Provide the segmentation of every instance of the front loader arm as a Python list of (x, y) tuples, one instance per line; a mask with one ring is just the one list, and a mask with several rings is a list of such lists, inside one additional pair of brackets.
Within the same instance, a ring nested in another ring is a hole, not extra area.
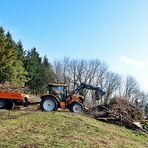
[(102, 96), (106, 93), (104, 91), (99, 88), (101, 87), (97, 87), (83, 83), (81, 83), (80, 86), (78, 86), (73, 92), (72, 90), (72, 94), (76, 94), (80, 92), (79, 91), (82, 89), (86, 89), (95, 90), (95, 94), (97, 99), (102, 98)]

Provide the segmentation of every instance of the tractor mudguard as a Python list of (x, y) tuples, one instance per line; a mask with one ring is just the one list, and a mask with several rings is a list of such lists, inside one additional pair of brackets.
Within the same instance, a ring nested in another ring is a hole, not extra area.
[(41, 98), (41, 100), (45, 98), (50, 97), (54, 98), (58, 103), (59, 101), (59, 99), (57, 98), (58, 97), (52, 94), (46, 94), (48, 95), (43, 95), (39, 98)]

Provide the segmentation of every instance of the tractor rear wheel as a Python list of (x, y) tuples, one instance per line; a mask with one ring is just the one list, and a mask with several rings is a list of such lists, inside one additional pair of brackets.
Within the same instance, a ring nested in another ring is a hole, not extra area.
[(42, 99), (40, 105), (41, 110), (44, 111), (50, 112), (51, 111), (56, 111), (58, 107), (58, 104), (56, 100), (52, 97), (46, 97)]
[(83, 105), (82, 104), (78, 102), (74, 102), (71, 106), (69, 110), (76, 113), (81, 113), (83, 110)]

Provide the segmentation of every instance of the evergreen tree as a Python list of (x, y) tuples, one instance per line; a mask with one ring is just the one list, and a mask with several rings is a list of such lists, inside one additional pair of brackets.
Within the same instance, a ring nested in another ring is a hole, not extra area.
[(43, 85), (44, 89), (46, 88), (48, 83), (51, 82), (55, 82), (55, 73), (53, 71), (51, 64), (49, 62), (47, 57), (45, 56), (44, 55), (42, 66), (43, 64), (43, 73), (44, 87)]
[(25, 82), (27, 81), (26, 78), (27, 73), (23, 67), (23, 63), (18, 58), (18, 53), (16, 48), (16, 44), (13, 40), (11, 35), (8, 31), (5, 36), (4, 30), (1, 26), (0, 29), (0, 83), (3, 83), (7, 81), (13, 84), (18, 84), (24, 86)]
[(18, 58), (16, 59), (22, 60), (20, 61), (24, 62), (25, 54), (25, 52), (23, 48), (23, 45), (20, 39), (16, 44), (16, 49), (18, 54)]
[(37, 94), (41, 92), (42, 91), (43, 83), (43, 77), (42, 79), (43, 75), (42, 77), (43, 71), (42, 64), (42, 60), (37, 51), (36, 52), (36, 48), (32, 48), (34, 49), (31, 49), (31, 51), (28, 51), (27, 56), (25, 58), (25, 67), (27, 71), (29, 74), (29, 79), (30, 79), (26, 84), (31, 90), (33, 94)]
[(25, 82), (29, 81), (28, 80), (27, 77), (28, 73), (23, 66), (23, 62), (19, 60), (15, 60), (13, 63), (11, 70), (11, 74), (12, 73), (10, 77), (10, 82), (13, 84), (21, 86), (25, 86)]
[(30, 80), (26, 83), (26, 87), (27, 85), (31, 90), (33, 94), (37, 94), (45, 92), (48, 89), (46, 89), (49, 82), (54, 82), (54, 74), (50, 64), (48, 61), (47, 57), (45, 56), (42, 62), (42, 58), (38, 55), (40, 54), (36, 51), (36, 48), (34, 48), (29, 51), (28, 52), (25, 58), (25, 67), (27, 71), (29, 74), (29, 78)]
[(12, 40), (11, 34), (8, 32), (5, 36), (4, 31), (1, 27), (1, 29), (0, 36), (2, 37), (1, 40), (0, 56), (1, 57), (0, 60), (0, 82), (10, 81), (11, 72), (11, 68), (13, 63), (16, 59), (17, 55), (17, 51), (16, 53), (14, 46), (14, 42)]

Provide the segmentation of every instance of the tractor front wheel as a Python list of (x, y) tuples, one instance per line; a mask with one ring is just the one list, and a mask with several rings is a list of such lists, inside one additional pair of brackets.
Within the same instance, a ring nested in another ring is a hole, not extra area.
[(44, 98), (41, 100), (40, 107), (42, 111), (47, 111), (48, 112), (52, 111), (56, 111), (58, 107), (58, 103), (57, 102), (54, 98), (50, 97), (45, 97), (47, 98)]
[(83, 105), (82, 104), (78, 102), (74, 102), (71, 106), (69, 110), (75, 113), (81, 113), (83, 110)]

